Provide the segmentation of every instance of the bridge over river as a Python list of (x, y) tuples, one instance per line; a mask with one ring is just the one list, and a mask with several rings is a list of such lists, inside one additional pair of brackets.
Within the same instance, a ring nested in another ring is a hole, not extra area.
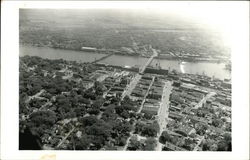
[(153, 53), (153, 54), (148, 60), (140, 69), (139, 73), (142, 74), (143, 74), (147, 66), (152, 62), (154, 58), (158, 56), (158, 52), (154, 49), (152, 49)]
[(103, 57), (101, 57), (101, 58), (94, 61), (91, 63), (96, 63), (101, 61), (113, 55), (114, 54), (116, 53), (113, 52), (109, 54), (108, 54)]

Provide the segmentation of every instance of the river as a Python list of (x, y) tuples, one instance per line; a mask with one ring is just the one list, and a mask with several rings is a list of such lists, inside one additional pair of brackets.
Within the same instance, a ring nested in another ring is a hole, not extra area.
[(38, 56), (42, 58), (55, 59), (62, 59), (72, 61), (91, 62), (102, 57), (106, 55), (107, 54), (100, 54), (87, 52), (81, 51), (65, 50), (61, 49), (57, 49), (45, 47), (40, 47), (28, 46), (20, 45), (19, 49), (20, 53), (19, 55), (22, 56), (28, 55), (33, 56)]
[[(198, 63), (190, 62), (180, 62), (176, 60), (166, 60), (162, 59), (156, 60), (155, 58), (151, 64), (152, 66), (156, 66), (156, 64), (160, 64), (161, 68), (167, 69), (174, 70), (184, 73), (199, 74), (204, 74), (212, 77), (213, 76), (220, 79), (228, 78), (232, 77), (231, 76), (230, 72), (224, 69), (224, 63), (219, 63), (197, 62)], [(104, 54), (92, 53), (88, 52), (57, 49), (50, 48), (44, 47), (40, 47), (28, 46), (20, 45), (20, 56), (28, 55), (33, 56), (38, 56), (43, 58), (54, 59), (61, 59), (74, 61), (87, 62), (91, 62), (106, 55)], [(147, 62), (147, 58), (130, 56), (117, 55), (113, 55), (103, 60), (99, 63), (105, 63), (113, 65), (125, 66), (125, 65), (129, 66), (133, 66), (137, 65), (140, 66)]]

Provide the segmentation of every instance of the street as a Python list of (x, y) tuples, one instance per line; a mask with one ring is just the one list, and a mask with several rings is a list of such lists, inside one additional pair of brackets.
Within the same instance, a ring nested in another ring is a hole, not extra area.
[(164, 129), (166, 129), (167, 122), (166, 119), (168, 116), (169, 100), (171, 92), (173, 87), (172, 88), (171, 82), (167, 81), (166, 83), (165, 81), (165, 87), (164, 85), (162, 100), (159, 111), (158, 112), (158, 122), (160, 127), (160, 131), (157, 137), (158, 141), (157, 142), (156, 150), (159, 151), (161, 151), (162, 147), (162, 145), (159, 141), (159, 138), (162, 133)]
[[(143, 107), (145, 100), (152, 85), (154, 81), (155, 77), (154, 76), (151, 82), (145, 95), (144, 96), (143, 100), (139, 109), (137, 112), (137, 114), (140, 113)], [(126, 140), (126, 143), (123, 150), (126, 150), (128, 146), (130, 140), (133, 135), (134, 130), (133, 129), (130, 133), (130, 137)], [(136, 121), (131, 125), (135, 126), (132, 128), (135, 128)]]
[(202, 104), (206, 102), (207, 100), (208, 99), (215, 95), (217, 93), (213, 92), (208, 93), (194, 108), (195, 109), (202, 107)]

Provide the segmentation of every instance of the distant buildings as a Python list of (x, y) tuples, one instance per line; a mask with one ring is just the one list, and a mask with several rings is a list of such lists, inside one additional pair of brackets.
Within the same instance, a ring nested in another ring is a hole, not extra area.
[(92, 51), (93, 52), (98, 50), (96, 48), (88, 47), (81, 47), (81, 50), (84, 51)]

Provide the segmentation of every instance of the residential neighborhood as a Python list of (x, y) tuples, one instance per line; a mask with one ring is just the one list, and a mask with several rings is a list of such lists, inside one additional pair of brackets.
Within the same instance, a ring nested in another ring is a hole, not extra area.
[[(20, 133), (24, 133), (28, 130), (34, 135), (38, 137), (42, 149), (62, 150), (138, 150), (185, 151), (230, 151), (232, 146), (231, 141), (231, 84), (230, 79), (221, 80), (203, 75), (197, 75), (178, 73), (171, 71), (163, 71), (159, 72), (159, 69), (146, 66), (144, 72), (139, 72), (131, 68), (112, 66), (99, 63), (82, 63), (74, 61), (68, 61), (60, 59), (52, 60), (31, 56), (20, 57), (20, 72), (19, 127)], [(158, 70), (158, 72), (151, 72), (154, 70)]]

